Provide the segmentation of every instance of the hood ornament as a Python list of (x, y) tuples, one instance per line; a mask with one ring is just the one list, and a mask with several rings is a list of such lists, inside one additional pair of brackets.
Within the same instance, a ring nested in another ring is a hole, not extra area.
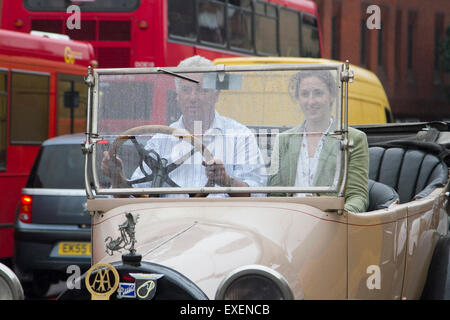
[(138, 214), (126, 213), (126, 221), (119, 225), (118, 228), (121, 235), (114, 240), (111, 236), (105, 237), (106, 249), (106, 253), (111, 256), (117, 251), (121, 252), (122, 249), (129, 250), (129, 255), (135, 255), (136, 251), (134, 247), (136, 242), (135, 231), (135, 227), (138, 220), (139, 216)]

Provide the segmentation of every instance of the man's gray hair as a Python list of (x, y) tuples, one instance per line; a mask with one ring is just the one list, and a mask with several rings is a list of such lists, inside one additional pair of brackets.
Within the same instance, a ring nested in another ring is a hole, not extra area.
[[(178, 65), (178, 67), (185, 67), (189, 68), (189, 67), (193, 68), (198, 67), (213, 67), (214, 63), (210, 60), (199, 55), (195, 55), (187, 58), (181, 61)], [(175, 81), (176, 90), (178, 91), (180, 89), (180, 85), (187, 80), (178, 79), (178, 77)]]
[(210, 60), (201, 56), (197, 55), (186, 58), (178, 64), (178, 67), (210, 67), (214, 66), (214, 63)]

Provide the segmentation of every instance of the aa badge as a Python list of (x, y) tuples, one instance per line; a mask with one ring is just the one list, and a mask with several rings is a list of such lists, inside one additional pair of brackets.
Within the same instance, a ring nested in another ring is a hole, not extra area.
[(88, 290), (91, 294), (91, 300), (109, 300), (111, 295), (117, 288), (119, 284), (119, 275), (116, 269), (111, 265), (107, 263), (98, 263), (90, 268), (85, 279), (85, 283)]
[(130, 273), (131, 277), (135, 278), (136, 290), (136, 295), (139, 299), (144, 300), (151, 300), (154, 296), (156, 292), (157, 280), (165, 275), (159, 274), (150, 274), (134, 273)]

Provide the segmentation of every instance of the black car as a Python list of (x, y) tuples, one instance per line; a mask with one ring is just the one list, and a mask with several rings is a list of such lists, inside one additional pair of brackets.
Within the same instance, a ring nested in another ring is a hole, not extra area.
[(89, 268), (91, 260), (91, 239), (90, 216), (86, 208), (86, 197), (84, 181), (84, 157), (81, 148), (85, 136), (81, 134), (72, 134), (49, 139), (42, 144), (31, 171), (25, 188), (23, 188), (21, 198), (17, 209), (15, 227), (15, 245), (13, 261), (20, 278), (24, 285), (25, 295), (38, 297), (45, 295), (49, 288), (50, 284), (66, 279), (71, 274), (67, 272), (70, 265), (76, 265), (69, 270), (79, 270), (83, 272)]

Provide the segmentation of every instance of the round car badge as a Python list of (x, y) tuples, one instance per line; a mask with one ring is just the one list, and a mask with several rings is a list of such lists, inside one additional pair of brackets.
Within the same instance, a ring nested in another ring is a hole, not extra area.
[(87, 275), (85, 279), (85, 283), (88, 290), (91, 294), (91, 300), (108, 300), (113, 292), (115, 292), (119, 284), (119, 275), (116, 269), (111, 265), (107, 263), (99, 263), (94, 265), (88, 270)]
[(136, 288), (136, 296), (141, 300), (152, 300), (155, 295), (157, 285), (157, 281), (165, 275), (161, 274), (151, 274), (133, 273), (129, 274), (137, 281), (135, 282)]

